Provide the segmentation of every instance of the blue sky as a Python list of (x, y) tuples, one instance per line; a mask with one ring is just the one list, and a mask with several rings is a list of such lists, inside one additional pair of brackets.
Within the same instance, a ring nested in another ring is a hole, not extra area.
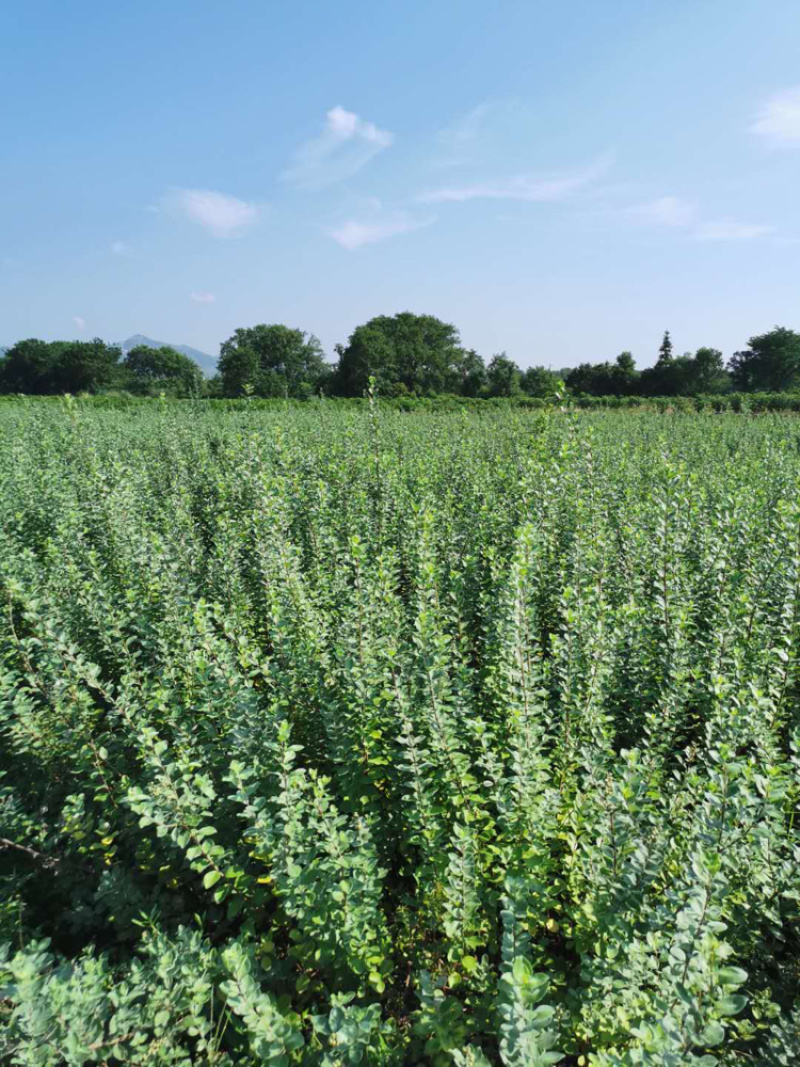
[(729, 354), (776, 323), (800, 329), (800, 4), (795, 0), (494, 0), (406, 0), (402, 3), (140, 0), (136, 4), (7, 0), (0, 18), (0, 344), (28, 336), (124, 338), (136, 332), (211, 352), (238, 326), (281, 321), (318, 334), (328, 354), (369, 316), (406, 310), (435, 314), (459, 326), (464, 343), (488, 356), (503, 349), (522, 365), (567, 366), (632, 350), (640, 367), (653, 362), (665, 327), (679, 352), (710, 343)]

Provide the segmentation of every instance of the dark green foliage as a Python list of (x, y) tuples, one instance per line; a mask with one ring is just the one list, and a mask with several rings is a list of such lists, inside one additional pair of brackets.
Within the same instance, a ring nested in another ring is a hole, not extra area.
[(379, 316), (356, 328), (345, 346), (338, 346), (339, 359), (332, 388), (341, 396), (361, 396), (368, 389), (370, 377), (374, 378), (380, 391), (400, 385), (409, 393), (436, 393), (461, 391), (465, 384), (470, 391), (467, 395), (475, 395), (481, 385), (481, 365), (476, 353), (462, 351), (457, 328), (432, 316), (403, 312), (392, 316)]
[(667, 329), (663, 336), (662, 342), (659, 348), (658, 355), (657, 364), (667, 364), (671, 362), (673, 358), (673, 347), (669, 331)]
[(204, 381), (202, 372), (195, 362), (169, 346), (163, 346), (157, 349), (146, 346), (137, 346), (129, 351), (122, 364), (123, 371), (127, 376), (127, 386), (132, 392), (144, 395), (157, 395), (162, 392), (180, 396), (195, 396), (202, 392)]
[(49, 342), (33, 339), (18, 342), (0, 360), (0, 391), (7, 393), (23, 393), (32, 395), (95, 392), (118, 382), (121, 351), (118, 347), (108, 345), (98, 338), (88, 342)]
[(487, 367), (487, 385), (488, 395), (492, 397), (512, 397), (521, 393), (521, 373), (516, 363), (507, 357), (504, 352), (493, 356)]
[(613, 364), (608, 362), (597, 364), (584, 363), (566, 373), (564, 382), (568, 388), (576, 393), (598, 396), (625, 396), (635, 394), (638, 388), (640, 376), (635, 369), (635, 363), (630, 352), (621, 352)]
[(41, 395), (55, 392), (55, 369), (62, 350), (67, 342), (51, 343), (32, 338), (20, 341), (9, 349), (0, 360), (0, 385), (4, 393), (25, 393), (31, 395)]
[(463, 351), (457, 364), (458, 385), (457, 392), (466, 397), (476, 397), (484, 394), (486, 390), (487, 378), (484, 359), (473, 349)]
[(528, 396), (540, 398), (551, 397), (565, 388), (565, 383), (559, 373), (540, 366), (535, 366), (522, 371), (519, 382), (521, 391)]
[(782, 391), (797, 388), (800, 383), (800, 334), (784, 327), (775, 327), (772, 331), (750, 338), (748, 350), (735, 353), (731, 360), (731, 371), (735, 388), (744, 391)]
[(320, 343), (314, 335), (282, 325), (259, 325), (248, 329), (237, 329), (232, 337), (222, 344), (218, 367), (223, 394), (229, 397), (243, 396), (250, 389), (255, 396), (303, 398), (312, 394), (326, 378), (327, 372)]

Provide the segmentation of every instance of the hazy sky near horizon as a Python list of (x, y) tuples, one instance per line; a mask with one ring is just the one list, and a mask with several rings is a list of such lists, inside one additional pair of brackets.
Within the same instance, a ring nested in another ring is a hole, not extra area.
[(679, 352), (711, 344), (729, 355), (775, 323), (800, 329), (800, 4), (795, 0), (494, 0), (407, 0), (403, 3), (140, 0), (136, 4), (7, 0), (0, 15), (0, 345), (28, 336), (122, 339), (135, 332), (214, 353), (236, 327), (277, 321), (318, 334), (329, 357), (359, 322), (404, 310), (434, 314), (459, 326), (463, 342), (486, 356), (503, 349), (520, 364), (563, 367), (632, 350), (639, 366), (653, 363), (665, 327)]

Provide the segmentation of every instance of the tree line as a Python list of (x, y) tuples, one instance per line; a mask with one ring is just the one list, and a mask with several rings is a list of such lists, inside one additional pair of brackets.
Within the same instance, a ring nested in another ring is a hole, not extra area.
[(126, 391), (139, 395), (157, 395), (161, 392), (177, 396), (202, 395), (207, 384), (200, 367), (188, 357), (167, 346), (157, 349), (141, 346), (131, 349), (124, 357), (120, 347), (96, 338), (90, 341), (61, 341), (47, 342), (37, 339), (19, 341), (0, 358), (0, 393), (19, 393), (29, 395), (41, 395), (88, 392)]
[(362, 396), (373, 381), (380, 395), (394, 397), (450, 394), (477, 398), (549, 397), (557, 392), (593, 396), (691, 396), (731, 392), (781, 392), (800, 388), (800, 334), (783, 326), (750, 338), (746, 349), (734, 353), (727, 365), (720, 350), (705, 346), (676, 356), (669, 332), (665, 331), (655, 364), (639, 371), (631, 352), (621, 352), (613, 362), (581, 363), (574, 368), (557, 370), (538, 365), (523, 369), (503, 351), (486, 360), (477, 351), (463, 347), (457, 328), (433, 316), (404, 312), (391, 316), (377, 316), (354, 330), (346, 344), (336, 345), (336, 364), (326, 362), (321, 344), (314, 335), (279, 324), (237, 329), (221, 346), (217, 375), (207, 380), (193, 360), (169, 347), (136, 347), (123, 356), (121, 348), (101, 341), (19, 341), (0, 358), (0, 392), (32, 395), (120, 391), (140, 395), (289, 398), (302, 399), (317, 395)]

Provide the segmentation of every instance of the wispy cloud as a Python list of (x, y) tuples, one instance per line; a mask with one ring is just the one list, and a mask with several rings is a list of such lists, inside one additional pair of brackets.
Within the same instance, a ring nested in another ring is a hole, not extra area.
[(767, 100), (750, 128), (752, 132), (776, 144), (785, 145), (800, 145), (800, 86), (779, 92)]
[(559, 201), (603, 176), (613, 164), (613, 158), (609, 152), (582, 168), (548, 175), (519, 174), (508, 179), (458, 186), (449, 186), (423, 192), (416, 199), (420, 202), (430, 203), (441, 202), (463, 202), (475, 199), (516, 200), (530, 202), (548, 202)]
[(767, 225), (742, 222), (736, 219), (728, 217), (702, 222), (697, 219), (698, 212), (696, 206), (675, 196), (665, 196), (652, 201), (631, 206), (624, 210), (623, 214), (629, 218), (636, 219), (648, 225), (683, 229), (689, 239), (704, 242), (726, 242), (747, 241), (775, 233), (774, 227)]
[(355, 250), (365, 245), (375, 243), (431, 225), (435, 221), (435, 217), (415, 218), (404, 212), (398, 212), (366, 221), (351, 218), (335, 228), (328, 229), (328, 235), (344, 248), (348, 250)]
[(195, 291), (190, 292), (190, 300), (199, 304), (209, 304), (214, 303), (216, 298), (214, 293), (211, 292)]
[(260, 208), (255, 204), (217, 191), (197, 189), (173, 189), (160, 200), (160, 209), (169, 214), (184, 217), (202, 226), (215, 236), (223, 238), (238, 236), (260, 219)]
[(327, 112), (324, 130), (319, 136), (309, 141), (298, 150), (290, 167), (285, 170), (281, 176), (283, 180), (301, 187), (311, 188), (325, 186), (353, 175), (378, 154), (393, 144), (393, 135), (340, 106), (336, 106)]
[(451, 168), (477, 162), (491, 118), (497, 118), (498, 104), (486, 101), (476, 106), (452, 124), (438, 132), (436, 154), (431, 163), (435, 168)]
[(661, 226), (674, 227), (682, 227), (692, 224), (697, 211), (694, 205), (675, 196), (664, 196), (642, 204), (633, 205), (625, 210), (627, 215), (644, 223)]
[(437, 168), (451, 168), (468, 165), (473, 166), (484, 160), (495, 158), (498, 150), (511, 138), (513, 144), (524, 140), (524, 133), (530, 118), (515, 98), (482, 101), (437, 133), (434, 153), (430, 161), (431, 166)]
[(86, 324), (85, 320), (81, 317), (76, 315), (71, 318), (76, 327), (79, 332), (85, 330)]
[(447, 144), (456, 145), (462, 145), (475, 141), (480, 135), (489, 117), (496, 109), (497, 105), (487, 101), (474, 107), (454, 123), (440, 132), (440, 139)]
[(731, 219), (724, 219), (701, 224), (692, 234), (693, 239), (700, 241), (747, 241), (773, 233), (775, 228), (766, 225), (744, 223)]
[(111, 242), (110, 250), (113, 255), (120, 256), (124, 256), (128, 255), (130, 250), (128, 246), (125, 242), (118, 240)]

